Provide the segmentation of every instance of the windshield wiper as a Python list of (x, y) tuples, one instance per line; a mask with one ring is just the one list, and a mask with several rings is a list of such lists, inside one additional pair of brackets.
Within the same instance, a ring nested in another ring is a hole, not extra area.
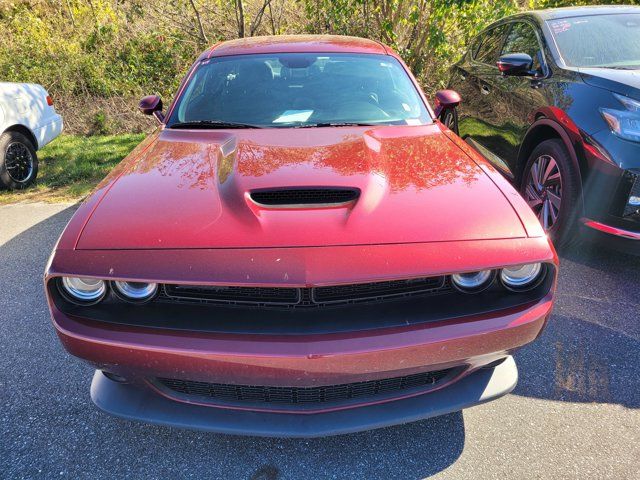
[(224, 121), (214, 120), (199, 120), (195, 121), (178, 122), (170, 125), (168, 128), (185, 129), (249, 129), (264, 128), (258, 125)]
[(385, 124), (379, 123), (353, 122), (320, 122), (318, 123), (312, 123), (308, 124), (294, 125), (293, 128), (307, 128), (330, 127), (355, 126), (381, 126)]

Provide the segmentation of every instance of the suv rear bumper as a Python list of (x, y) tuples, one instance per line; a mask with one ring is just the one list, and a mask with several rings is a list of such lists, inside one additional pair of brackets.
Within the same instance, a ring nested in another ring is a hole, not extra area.
[(229, 434), (277, 437), (315, 437), (350, 433), (416, 421), (453, 412), (496, 399), (510, 392), (516, 385), (518, 376), (516, 364), (510, 355), (505, 361), (493, 368), (479, 369), (447, 387), (431, 392), (390, 402), (367, 405), (351, 409), (330, 411), (312, 414), (260, 412), (243, 410), (235, 410), (178, 402), (157, 394), (150, 388), (137, 385), (118, 383), (109, 379), (101, 371), (96, 371), (91, 388), (91, 398), (100, 409), (115, 416), (169, 426)]

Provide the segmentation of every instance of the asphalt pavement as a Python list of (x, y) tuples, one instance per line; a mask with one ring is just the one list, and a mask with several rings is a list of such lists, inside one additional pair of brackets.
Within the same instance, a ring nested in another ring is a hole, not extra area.
[(0, 206), (0, 479), (24, 478), (247, 479), (255, 480), (348, 478), (417, 479), (429, 477), (447, 479), (591, 478), (640, 479), (640, 259), (610, 251), (598, 246), (582, 247), (562, 258), (556, 309), (543, 336), (515, 354), (521, 378), (514, 392), (500, 400), (439, 418), (357, 434), (309, 440), (270, 439), (216, 435), (162, 427), (116, 419), (97, 410), (88, 397), (92, 369), (66, 353), (55, 336), (45, 302), (42, 281), (43, 270), (52, 247), (73, 212), (74, 206), (30, 203)]

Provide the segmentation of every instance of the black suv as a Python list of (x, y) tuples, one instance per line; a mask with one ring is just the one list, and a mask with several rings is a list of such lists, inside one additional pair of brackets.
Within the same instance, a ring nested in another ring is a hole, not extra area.
[(582, 7), (534, 11), (511, 16), (492, 24), (472, 41), (469, 50), (451, 70), (450, 88), (459, 92), (463, 100), (456, 113), (444, 117), (451, 128), (478, 150), (518, 187), (558, 247), (565, 246), (575, 239), (578, 226), (596, 235), (606, 234), (609, 239), (617, 238), (616, 244), (635, 253), (640, 253), (640, 7)]

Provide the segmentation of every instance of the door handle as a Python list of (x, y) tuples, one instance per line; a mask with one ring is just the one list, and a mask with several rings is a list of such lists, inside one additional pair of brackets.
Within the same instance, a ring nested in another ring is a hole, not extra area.
[(481, 93), (485, 95), (488, 95), (490, 92), (489, 86), (483, 85), (481, 87)]

